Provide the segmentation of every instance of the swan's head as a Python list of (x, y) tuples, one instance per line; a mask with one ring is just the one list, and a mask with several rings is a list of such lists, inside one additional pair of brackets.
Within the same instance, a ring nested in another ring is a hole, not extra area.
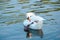
[(36, 15), (32, 12), (28, 12), (30, 13), (26, 13), (26, 17), (28, 18), (29, 16), (29, 18), (33, 16), (34, 16)]

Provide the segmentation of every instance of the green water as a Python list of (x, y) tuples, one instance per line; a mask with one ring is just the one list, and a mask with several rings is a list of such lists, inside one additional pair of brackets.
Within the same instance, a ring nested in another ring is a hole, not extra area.
[[(23, 20), (25, 19), (25, 15), (27, 12), (34, 12), (36, 15), (42, 16), (43, 18), (47, 19), (44, 21), (43, 31), (44, 31), (45, 37), (42, 40), (47, 40), (50, 39), (53, 40), (56, 39), (56, 40), (59, 40), (60, 39), (59, 33), (60, 33), (59, 31), (60, 30), (60, 0), (41, 0), (41, 1), (40, 0), (0, 0), (0, 38), (1, 40), (4, 40), (4, 39), (7, 40), (10, 39), (10, 40), (20, 40), (21, 39), (21, 40), (26, 40), (25, 36), (23, 36), (22, 37), (20, 35), (25, 35), (25, 33), (22, 31), (23, 30), (23, 25), (22, 22), (23, 22)], [(37, 40), (37, 38), (35, 39), (34, 38), (30, 40)], [(52, 36), (50, 36), (52, 32), (53, 35)], [(59, 33), (57, 33), (58, 31)], [(55, 33), (56, 35), (54, 35)], [(39, 37), (38, 40), (39, 40)], [(47, 37), (47, 36), (49, 36)], [(54, 36), (56, 36), (54, 37)], [(21, 33), (22, 32), (22, 33)], [(53, 36), (54, 35), (54, 36)]]

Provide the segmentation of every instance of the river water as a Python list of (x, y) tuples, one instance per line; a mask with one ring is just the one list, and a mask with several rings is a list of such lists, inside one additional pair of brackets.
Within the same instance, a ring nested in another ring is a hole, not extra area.
[[(0, 40), (60, 40), (60, 30), (59, 32), (60, 28), (60, 0), (0, 0)], [(23, 24), (22, 23), (25, 18), (25, 14), (28, 12), (33, 12), (37, 15), (41, 16), (46, 19), (44, 22), (43, 28), (42, 28), (44, 33), (44, 37), (41, 39), (40, 37), (36, 36), (37, 37), (33, 37), (30, 39), (28, 39), (24, 36), (26, 36), (26, 34), (23, 30)]]

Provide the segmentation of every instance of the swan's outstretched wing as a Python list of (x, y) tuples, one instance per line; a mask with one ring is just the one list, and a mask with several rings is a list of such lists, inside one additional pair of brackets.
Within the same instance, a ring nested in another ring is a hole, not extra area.
[(29, 18), (33, 21), (41, 21), (45, 20), (45, 19), (39, 16), (33, 16)]
[(35, 17), (39, 20), (45, 20), (45, 19), (39, 16), (37, 16)]
[(33, 21), (38, 21), (37, 23), (35, 22), (36, 23), (32, 24), (30, 28), (35, 29), (41, 29), (43, 25), (43, 20), (45, 20), (45, 19), (39, 16), (32, 16), (31, 19)]

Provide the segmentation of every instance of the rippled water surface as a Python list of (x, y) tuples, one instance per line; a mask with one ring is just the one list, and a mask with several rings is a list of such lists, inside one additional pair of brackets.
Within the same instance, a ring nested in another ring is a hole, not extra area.
[[(37, 15), (41, 16), (46, 19), (44, 22), (43, 30), (44, 34), (44, 38), (43, 36), (42, 40), (60, 40), (60, 30), (59, 32), (60, 28), (60, 0), (0, 0), (0, 40), (29, 40), (27, 39), (25, 37), (26, 33), (23, 31), (23, 24), (22, 23), (25, 18), (25, 14), (28, 12), (33, 12)], [(32, 37), (30, 40), (41, 40), (41, 37), (40, 39), (37, 35), (37, 37)]]

